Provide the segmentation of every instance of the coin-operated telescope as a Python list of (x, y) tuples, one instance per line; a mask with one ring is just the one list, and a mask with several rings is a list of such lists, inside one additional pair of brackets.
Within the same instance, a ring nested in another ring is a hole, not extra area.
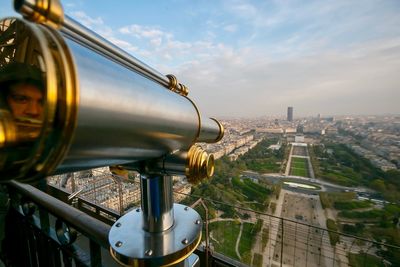
[(177, 81), (173, 75), (164, 76), (65, 15), (59, 2), (51, 0), (17, 0), (14, 4), (15, 8), (24, 18), (7, 18), (0, 20), (0, 176), (2, 181), (13, 179), (21, 181), (34, 181), (53, 173), (63, 173), (103, 166), (116, 165), (141, 172), (141, 207), (121, 217), (111, 228), (109, 236), (111, 254), (121, 264), (137, 266), (169, 266), (180, 264), (195, 250), (201, 239), (201, 217), (189, 207), (173, 203), (171, 174), (187, 175), (189, 181), (196, 183), (204, 178), (212, 176), (214, 169), (213, 157), (194, 144), (198, 142), (217, 143), (223, 136), (223, 127), (217, 120), (203, 117), (194, 103), (188, 97), (188, 88)]

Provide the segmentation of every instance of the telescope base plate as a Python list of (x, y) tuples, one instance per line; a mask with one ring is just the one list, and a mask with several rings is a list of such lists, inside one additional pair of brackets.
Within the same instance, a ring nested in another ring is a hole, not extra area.
[(172, 227), (164, 231), (155, 233), (148, 232), (143, 229), (143, 212), (139, 208), (128, 213), (117, 220), (111, 228), (109, 235), (110, 251), (115, 260), (123, 265), (138, 266), (172, 266), (186, 259), (197, 247), (201, 240), (202, 221), (200, 215), (192, 208), (179, 204), (174, 204), (173, 208), (174, 212), (174, 223)]

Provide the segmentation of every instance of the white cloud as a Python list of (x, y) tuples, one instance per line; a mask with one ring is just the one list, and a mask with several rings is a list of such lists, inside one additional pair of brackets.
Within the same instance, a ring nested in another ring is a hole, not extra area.
[(223, 28), (225, 31), (230, 32), (232, 33), (237, 31), (237, 25), (233, 24), (229, 24), (231, 25), (227, 25), (224, 27)]
[(109, 40), (111, 42), (117, 46), (122, 48), (128, 51), (133, 52), (137, 52), (139, 50), (138, 47), (132, 45), (132, 44), (128, 42), (114, 37), (110, 37)]
[(191, 89), (190, 94), (202, 110), (206, 110), (211, 114), (223, 116), (258, 116), (262, 114), (269, 115), (283, 113), (286, 106), (290, 104), (295, 106), (297, 114), (307, 115), (319, 113), (326, 114), (355, 114), (400, 113), (398, 102), (400, 98), (400, 81), (397, 74), (400, 67), (400, 39), (389, 39), (362, 45), (348, 46), (348, 53), (338, 50), (327, 51), (311, 56), (298, 57), (270, 61), (266, 58), (260, 58), (259, 51), (249, 50), (232, 50), (204, 61), (197, 62), (186, 66), (176, 75), (187, 83)]
[(150, 42), (153, 46), (157, 46), (157, 47), (161, 45), (162, 43), (162, 38), (158, 37), (160, 38), (155, 38), (150, 40)]
[(104, 23), (103, 19), (100, 17), (93, 18), (87, 15), (85, 12), (81, 11), (73, 11), (72, 13), (71, 11), (71, 16), (81, 23), (82, 24), (89, 28), (92, 28), (98, 26), (105, 24)]
[(135, 24), (127, 26), (126, 26), (119, 29), (119, 33), (126, 34), (134, 36), (138, 38), (150, 38), (148, 39), (164, 37), (169, 36), (167, 35), (156, 27), (144, 26), (143, 26)]

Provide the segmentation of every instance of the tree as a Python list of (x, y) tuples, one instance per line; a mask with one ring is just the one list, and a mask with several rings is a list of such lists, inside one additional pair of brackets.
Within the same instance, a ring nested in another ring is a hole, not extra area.
[(380, 192), (382, 192), (386, 191), (386, 187), (385, 182), (381, 179), (375, 179), (371, 184), (371, 188), (372, 188)]

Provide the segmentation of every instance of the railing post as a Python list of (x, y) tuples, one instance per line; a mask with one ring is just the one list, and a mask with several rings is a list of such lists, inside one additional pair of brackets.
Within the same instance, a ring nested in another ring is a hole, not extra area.
[(283, 249), (284, 233), (284, 222), (282, 217), (281, 220), (281, 251), (280, 262), (280, 266), (283, 266)]
[(309, 238), (310, 234), (310, 227), (308, 227), (307, 239), (306, 244), (306, 267), (308, 263), (308, 249), (310, 237)]
[(296, 260), (296, 256), (297, 240), (297, 228), (298, 224), (296, 221), (295, 225), (295, 229), (294, 242), (294, 250), (293, 261), (293, 265), (295, 265)]
[(321, 265), (322, 250), (323, 244), (324, 231), (320, 231), (322, 232), (321, 235), (321, 241), (319, 249), (319, 260), (318, 264)]
[(91, 239), (89, 244), (90, 250), (90, 259), (91, 267), (96, 267), (101, 266), (101, 249), (99, 245), (92, 240)]

